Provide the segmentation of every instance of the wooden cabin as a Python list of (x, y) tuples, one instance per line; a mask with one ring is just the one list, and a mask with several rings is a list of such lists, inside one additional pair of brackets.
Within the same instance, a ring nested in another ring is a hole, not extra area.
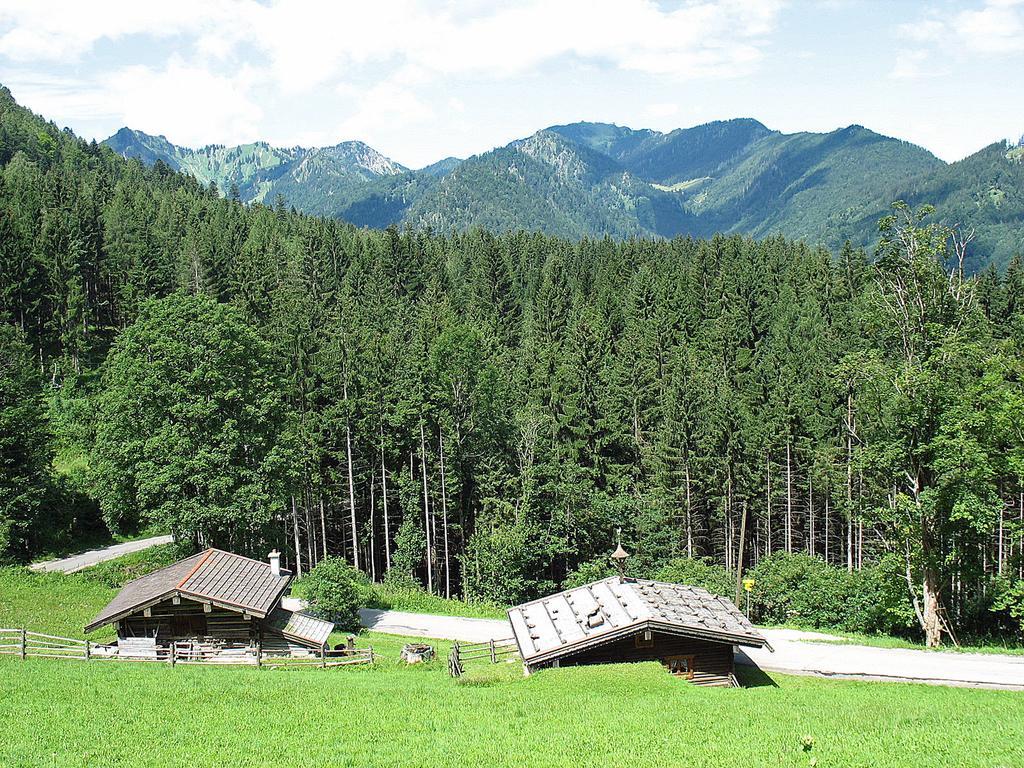
[(738, 686), (734, 665), (734, 646), (765, 647), (769, 644), (730, 601), (698, 587), (628, 578), (620, 576), (597, 581), (512, 608), (508, 614), (527, 674), (542, 667), (644, 661), (659, 661), (672, 673), (701, 685)]
[(279, 553), (273, 551), (266, 562), (211, 548), (129, 582), (120, 592), (85, 628), (86, 633), (111, 623), (117, 630), (119, 654), (124, 655), (155, 655), (178, 644), (214, 651), (260, 649), (263, 654), (303, 654), (323, 651), (334, 627), (333, 623), (303, 613), (286, 610), (279, 605), (292, 579), (290, 571), (281, 569)]

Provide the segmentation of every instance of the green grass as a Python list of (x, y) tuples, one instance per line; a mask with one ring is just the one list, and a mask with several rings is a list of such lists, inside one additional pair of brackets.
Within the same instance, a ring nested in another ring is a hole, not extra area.
[(428, 593), (423, 590), (400, 587), (384, 584), (370, 584), (366, 592), (366, 607), (403, 611), (475, 618), (492, 618), (503, 619), (507, 617), (506, 609), (494, 604), (483, 602), (468, 602), (458, 599), (449, 599)]
[[(4, 722), (0, 766), (189, 766), (312, 765), (335, 766), (602, 766), (609, 765), (750, 767), (764, 765), (817, 766), (1019, 766), (1024, 760), (1024, 696), (1017, 693), (775, 676), (776, 685), (741, 689), (701, 689), (669, 676), (656, 664), (622, 665), (543, 671), (526, 680), (513, 665), (498, 665), (456, 682), (447, 676), (442, 662), (407, 669), (393, 660), (402, 639), (369, 637), (385, 657), (372, 667), (280, 670), (189, 668), (105, 662), (0, 659), (0, 722)], [(812, 749), (804, 752), (802, 739), (812, 737)]]
[[(845, 681), (776, 675), (747, 678), (755, 687), (736, 690), (699, 689), (668, 675), (656, 664), (622, 665), (544, 671), (525, 679), (518, 664), (475, 664), (459, 681), (447, 677), (445, 662), (451, 643), (437, 640), (438, 660), (411, 668), (397, 661), (405, 638), (363, 632), (356, 644), (373, 646), (378, 660), (372, 667), (274, 669), (189, 667), (0, 657), (0, 766), (238, 766), (263, 765), (384, 766), (600, 766), (611, 765), (743, 767), (764, 765), (817, 766), (1018, 766), (1024, 764), (1024, 693)], [(80, 638), (82, 625), (117, 591), (103, 580), (157, 565), (162, 558), (135, 553), (102, 573), (35, 574), (23, 569), (0, 569), (0, 623)], [(805, 735), (814, 738), (809, 752), (801, 745)]]
[[(18, 628), (76, 638), (84, 637), (83, 628), (116, 593), (116, 589), (78, 574), (36, 573), (23, 568), (0, 568), (0, 628)], [(89, 636), (97, 641), (112, 636), (108, 629)]]
[[(0, 567), (0, 627), (17, 628), (75, 638), (85, 637), (83, 628), (116, 593), (121, 585), (130, 580), (175, 561), (180, 556), (174, 545), (162, 545), (114, 559), (73, 574), (34, 572), (24, 567)], [(91, 639), (104, 640), (113, 636), (109, 626), (87, 636)]]
[[(484, 602), (469, 602), (454, 598), (450, 599), (431, 594), (422, 589), (383, 583), (372, 583), (368, 582), (359, 585), (361, 600), (364, 607), (379, 609), (441, 615), (491, 619), (503, 619), (507, 617), (507, 609), (496, 604)], [(290, 595), (301, 598), (305, 596), (303, 579), (293, 581)]]

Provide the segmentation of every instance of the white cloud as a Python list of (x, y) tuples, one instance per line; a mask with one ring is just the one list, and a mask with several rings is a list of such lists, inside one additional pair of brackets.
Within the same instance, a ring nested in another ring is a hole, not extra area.
[(914, 79), (935, 75), (936, 61), (954, 59), (962, 61), (971, 57), (989, 57), (1024, 53), (1024, 0), (986, 0), (979, 6), (942, 15), (933, 10), (916, 22), (900, 25), (898, 32), (901, 37), (914, 43), (917, 47), (898, 53), (891, 77), (903, 79)]
[(173, 3), (154, 3), (135, 0), (51, 0), (45, 3), (38, 0), (5, 0), (0, 9), (0, 29), (6, 28), (0, 38), (0, 54), (14, 61), (74, 61), (89, 51), (101, 40), (116, 40), (131, 35), (145, 35), (165, 37), (197, 30), (212, 24), (229, 24), (241, 3), (236, 0), (177, 0)]
[(204, 68), (191, 65), (173, 55), (166, 67), (159, 69), (137, 66), (122, 68), (111, 74), (101, 86), (110, 107), (123, 117), (124, 124), (151, 133), (162, 133), (176, 143), (195, 146), (210, 142), (215, 136), (220, 141), (240, 143), (260, 138), (260, 122), (264, 112), (250, 93), (260, 78), (259, 71), (247, 66), (229, 77), (212, 74)]
[(42, 3), (37, 0), (9, 0), (0, 12), (0, 54), (17, 61), (76, 59), (103, 39), (116, 40), (130, 35), (171, 36), (183, 34), (197, 35), (197, 50), (223, 59), (233, 47), (246, 42), (268, 53), (272, 70), (282, 86), (305, 90), (363, 64), (394, 61), (442, 74), (475, 73), (497, 76), (518, 74), (565, 55), (604, 61), (624, 69), (685, 77), (729, 76), (759, 58), (761, 44), (775, 26), (782, 0), (693, 0), (674, 10), (663, 10), (650, 0), (536, 0), (510, 5), (492, 2), (471, 15), (451, 5), (412, 0), (364, 3), (317, 0), (275, 0), (267, 6), (251, 0), (181, 0), (172, 4), (140, 3), (135, 0), (108, 0)]
[(982, 8), (974, 11), (963, 11), (954, 17), (953, 28), (958, 38), (969, 50), (989, 54), (1016, 53), (1024, 52), (1024, 2), (1020, 0), (988, 0)]

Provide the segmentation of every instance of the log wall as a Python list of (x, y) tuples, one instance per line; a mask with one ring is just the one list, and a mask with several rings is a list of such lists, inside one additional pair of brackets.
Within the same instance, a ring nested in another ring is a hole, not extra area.
[(209, 613), (205, 613), (203, 604), (182, 598), (177, 606), (170, 599), (150, 607), (150, 616), (146, 617), (141, 611), (118, 622), (118, 637), (156, 637), (158, 643), (163, 644), (195, 637), (212, 637), (226, 642), (246, 644), (258, 640), (259, 619), (245, 619), (242, 614), (214, 606)]
[(731, 645), (653, 632), (649, 644), (642, 642), (642, 633), (621, 639), (564, 657), (559, 660), (559, 666), (648, 661), (659, 661), (668, 666), (672, 657), (692, 657), (692, 674), (683, 675), (696, 684), (729, 686), (734, 685), (734, 653)]

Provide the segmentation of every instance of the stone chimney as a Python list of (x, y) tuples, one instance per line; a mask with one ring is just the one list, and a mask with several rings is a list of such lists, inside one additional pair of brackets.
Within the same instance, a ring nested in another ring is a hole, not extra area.
[(269, 564), (272, 575), (276, 577), (281, 575), (280, 562), (280, 552), (275, 549), (269, 553)]

